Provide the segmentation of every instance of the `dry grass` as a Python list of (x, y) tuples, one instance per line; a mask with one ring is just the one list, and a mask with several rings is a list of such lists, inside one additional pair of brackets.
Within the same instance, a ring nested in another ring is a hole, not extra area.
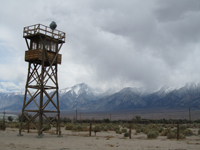
[(89, 136), (89, 134), (87, 133), (78, 133), (78, 135), (86, 137), (87, 136)]
[(118, 139), (128, 139), (125, 137), (121, 137)]
[[(29, 130), (29, 133), (38, 133), (38, 131), (36, 130)], [(24, 130), (23, 130), (21, 131), (24, 132), (28, 133), (27, 129), (26, 131)]]
[(188, 142), (186, 143), (189, 144), (200, 145), (200, 143)]
[(114, 136), (106, 136), (106, 140), (110, 140), (110, 138), (114, 138)]

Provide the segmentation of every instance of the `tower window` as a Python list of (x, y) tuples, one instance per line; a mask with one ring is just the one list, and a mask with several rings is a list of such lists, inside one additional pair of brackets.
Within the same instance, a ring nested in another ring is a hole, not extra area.
[(33, 41), (32, 43), (32, 47), (33, 51), (35, 49), (37, 49), (37, 43)]
[(50, 50), (50, 41), (46, 41), (45, 45), (45, 49), (48, 50)]
[(39, 40), (38, 49), (43, 49), (43, 43), (40, 41)]
[(56, 43), (52, 42), (52, 44), (51, 51), (56, 52)]

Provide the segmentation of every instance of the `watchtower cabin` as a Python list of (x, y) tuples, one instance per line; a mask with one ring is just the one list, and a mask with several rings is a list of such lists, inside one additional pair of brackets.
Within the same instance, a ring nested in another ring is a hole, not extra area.
[[(59, 46), (65, 43), (65, 33), (55, 29), (53, 30), (50, 28), (41, 24), (35, 24), (37, 25), (27, 26), (29, 27), (24, 27), (23, 37), (25, 38), (27, 45), (28, 49), (25, 53), (25, 61), (35, 63), (41, 64), (43, 59), (43, 52), (46, 51), (47, 53), (47, 57), (45, 54), (44, 59), (44, 64), (45, 66), (49, 66), (50, 65), (49, 61), (53, 61), (53, 59), (56, 54), (60, 49), (59, 50)], [(61, 54), (58, 54), (53, 64), (61, 64)], [(49, 56), (49, 60), (48, 59)]]
[[(40, 24), (24, 27), (23, 36), (25, 39), (28, 50), (25, 51), (25, 61), (29, 63), (28, 68), (28, 72), (25, 90), (24, 102), (23, 102), (21, 122), (21, 127), (19, 130), (19, 136), (23, 134), (21, 134), (22, 129), (28, 128), (31, 126), (38, 130), (38, 137), (42, 137), (42, 133), (45, 128), (51, 124), (57, 129), (55, 134), (61, 135), (60, 128), (60, 112), (59, 107), (58, 84), (58, 79), (57, 72), (58, 68), (57, 65), (61, 63), (61, 55), (59, 52), (62, 46), (65, 41), (65, 33), (61, 31), (55, 29), (57, 25), (55, 22), (52, 22), (49, 27)], [(50, 120), (47, 113), (49, 113), (54, 116)], [(48, 123), (43, 122), (44, 118)], [(23, 125), (24, 120), (28, 121)], [(31, 113), (31, 116), (26, 114)]]

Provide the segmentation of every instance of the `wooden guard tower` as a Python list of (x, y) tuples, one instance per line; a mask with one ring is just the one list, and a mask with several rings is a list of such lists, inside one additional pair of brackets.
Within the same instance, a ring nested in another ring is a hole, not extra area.
[[(38, 130), (38, 137), (42, 137), (42, 132), (46, 126), (53, 125), (56, 129), (56, 134), (61, 135), (60, 126), (60, 113), (59, 106), (58, 83), (58, 78), (57, 74), (58, 68), (57, 64), (61, 64), (61, 55), (59, 52), (62, 46), (65, 41), (65, 33), (61, 31), (55, 29), (57, 25), (53, 22), (50, 24), (54, 23), (54, 28), (45, 26), (41, 24), (31, 25), (33, 26), (24, 27), (23, 36), (25, 39), (28, 49), (25, 53), (25, 61), (29, 63), (28, 68), (27, 80), (25, 88), (25, 93), (22, 111), (21, 124), (19, 131), (19, 135), (23, 135), (21, 133), (22, 129), (28, 128), (30, 124), (31, 125)], [(47, 113), (53, 115), (52, 119), (49, 119)], [(29, 120), (23, 125), (23, 119)], [(31, 118), (28, 114), (27, 113), (31, 114)]]

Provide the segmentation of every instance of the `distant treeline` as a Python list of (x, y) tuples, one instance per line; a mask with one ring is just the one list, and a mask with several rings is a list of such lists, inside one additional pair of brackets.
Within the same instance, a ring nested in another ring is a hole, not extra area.
[[(187, 119), (164, 119), (166, 118), (160, 119), (154, 119), (156, 120), (150, 119), (143, 119), (139, 116), (134, 116), (136, 117), (130, 120), (123, 119), (115, 120), (111, 120), (107, 118), (106, 119), (98, 120), (92, 119), (88, 119), (76, 120), (76, 118), (71, 119), (66, 117), (61, 117), (60, 120), (61, 123), (91, 123), (89, 122), (96, 123), (125, 123), (142, 124), (147, 124), (151, 123), (158, 124), (174, 124), (178, 123), (182, 124), (195, 123), (200, 123), (200, 119), (195, 120), (191, 121)], [(57, 118), (49, 117), (50, 120), (52, 120), (52, 122), (57, 122)], [(23, 117), (23, 122), (27, 122), (28, 121), (26, 117)], [(30, 119), (31, 117), (32, 119), (32, 115), (27, 113), (27, 117), (28, 115)], [(19, 121), (21, 121), (21, 115), (19, 115)], [(48, 121), (44, 119), (44, 123), (46, 121)]]
[[(170, 120), (163, 119), (153, 120), (149, 119), (133, 120), (135, 119), (129, 120), (116, 120), (110, 121), (109, 119), (97, 120), (92, 120), (86, 119), (88, 120), (78, 120), (74, 122), (83, 123), (91, 123), (89, 122), (96, 123), (126, 123), (141, 124), (148, 124), (152, 123), (157, 124), (175, 124), (179, 123), (181, 124), (196, 123), (200, 123), (200, 119), (192, 121), (190, 121), (186, 119), (168, 119)], [(71, 122), (71, 121), (72, 120), (68, 121)], [(62, 120), (61, 121), (62, 123)]]

